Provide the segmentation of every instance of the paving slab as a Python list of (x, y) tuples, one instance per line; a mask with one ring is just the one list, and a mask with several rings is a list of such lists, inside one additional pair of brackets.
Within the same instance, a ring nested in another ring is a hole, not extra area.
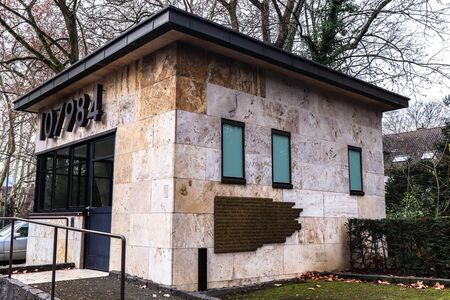
[[(55, 295), (62, 300), (111, 300), (120, 299), (120, 281), (118, 278), (112, 276), (100, 277), (56, 282)], [(155, 289), (144, 285), (141, 286), (127, 282), (125, 286), (125, 299), (129, 300), (150, 299), (170, 299), (177, 300), (186, 299), (186, 297), (181, 297), (173, 294), (172, 292)], [(34, 284), (33, 286), (49, 293), (51, 288), (51, 283)]]
[[(55, 279), (58, 283), (58, 281), (68, 281), (81, 279), (92, 278), (104, 277), (109, 276), (109, 272), (103, 272), (94, 270), (84, 269), (67, 269), (65, 270), (57, 270)], [(31, 285), (42, 283), (47, 283), (51, 282), (52, 271), (45, 271), (43, 272), (32, 272), (21, 274), (13, 274), (13, 278), (18, 280), (26, 284)]]

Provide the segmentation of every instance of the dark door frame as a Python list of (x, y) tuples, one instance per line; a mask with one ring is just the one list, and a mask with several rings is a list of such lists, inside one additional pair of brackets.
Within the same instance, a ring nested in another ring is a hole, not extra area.
[[(93, 194), (94, 180), (94, 162), (102, 160), (112, 158), (112, 174), (114, 176), (115, 143), (115, 134), (110, 134), (97, 138), (89, 143), (88, 156), (88, 164), (87, 171), (88, 175), (87, 192), (87, 197), (85, 205), (84, 215), (85, 219), (85, 229), (98, 230), (98, 228), (92, 228), (90, 222), (90, 216), (92, 213), (95, 215), (95, 210), (101, 208), (97, 207), (92, 207)], [(114, 147), (112, 156), (110, 155), (94, 158), (94, 153), (95, 143), (96, 143), (109, 138), (112, 138), (114, 142), (112, 147)], [(86, 265), (88, 252), (90, 245), (90, 239), (97, 237), (101, 239), (106, 237), (102, 237), (91, 235), (84, 235), (83, 263), (85, 269), (90, 267)], [(109, 207), (112, 211), (113, 189), (114, 179), (112, 175), (111, 179), (110, 189), (110, 193), (111, 197), (109, 201), (109, 206), (101, 207), (102, 208)], [(109, 226), (109, 233), (111, 232), (112, 220), (110, 211)], [(109, 252), (108, 259), (110, 255), (110, 248), (108, 247)], [(109, 260), (107, 266), (109, 269)], [(92, 209), (92, 212), (88, 211)]]

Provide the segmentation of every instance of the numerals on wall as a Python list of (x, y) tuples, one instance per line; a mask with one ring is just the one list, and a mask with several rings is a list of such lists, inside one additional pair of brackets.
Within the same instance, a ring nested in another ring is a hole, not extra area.
[(62, 128), (63, 129), (68, 132), (72, 132), (75, 124), (79, 127), (86, 127), (89, 122), (89, 120), (100, 121), (103, 114), (102, 105), (103, 86), (97, 84), (92, 101), (88, 94), (84, 94), (77, 100), (73, 99), (62, 104), (46, 112), (42, 113), (40, 131), (40, 140), (44, 140), (47, 138), (53, 138), (61, 135)]

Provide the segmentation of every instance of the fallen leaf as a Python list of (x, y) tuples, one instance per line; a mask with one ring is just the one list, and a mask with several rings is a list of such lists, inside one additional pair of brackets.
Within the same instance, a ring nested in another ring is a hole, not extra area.
[(417, 281), (416, 283), (411, 285), (412, 286), (416, 288), (417, 289), (425, 289), (427, 287), (424, 283), (423, 285), (423, 281)]
[(282, 284), (277, 283), (273, 285), (277, 287), (282, 286)]
[(320, 285), (316, 285), (317, 288), (320, 288), (322, 286)]
[(445, 287), (444, 285), (439, 283), (440, 282), (436, 282), (434, 286), (432, 287), (436, 290), (441, 290), (445, 288)]
[(315, 291), (315, 288), (308, 288), (308, 290)]
[(170, 296), (170, 294), (164, 294), (163, 297), (169, 298)]

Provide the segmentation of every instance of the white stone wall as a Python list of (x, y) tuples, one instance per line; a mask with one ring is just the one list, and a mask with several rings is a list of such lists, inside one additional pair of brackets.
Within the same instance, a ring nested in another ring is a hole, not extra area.
[[(99, 83), (104, 85), (103, 107), (104, 113), (100, 122), (91, 122), (84, 128), (75, 128), (73, 132), (63, 132), (62, 136), (44, 141), (36, 140), (36, 152), (46, 151), (62, 146), (116, 130), (115, 138), (114, 178), (111, 233), (122, 234), (127, 238), (126, 259), (126, 273), (168, 285), (172, 285), (172, 248), (171, 231), (173, 219), (174, 159), (175, 113), (175, 89), (167, 86), (166, 81), (174, 81), (173, 66), (176, 62), (174, 58), (163, 58), (174, 54), (173, 47), (169, 46), (118, 70), (112, 70), (109, 75), (81, 89), (77, 93), (61, 99), (66, 101), (72, 97), (77, 98), (82, 93), (92, 94), (95, 86)], [(32, 227), (30, 231), (31, 235), (27, 251), (30, 263), (37, 264), (47, 262), (52, 249), (51, 229), (44, 233), (39, 233)], [(121, 245), (119, 240), (111, 239), (110, 270), (120, 270)], [(74, 256), (69, 256), (69, 262), (75, 261), (78, 267), (83, 256), (83, 251), (80, 240), (76, 247), (69, 247)], [(158, 105), (156, 101), (160, 101), (165, 105)]]
[[(333, 90), (326, 91), (269, 71), (253, 73), (241, 65), (214, 58), (210, 62), (192, 51), (193, 57), (205, 61), (203, 65), (195, 59), (186, 59), (190, 63), (177, 64), (176, 47), (169, 47), (112, 73), (98, 82), (104, 84), (104, 115), (102, 120), (53, 140), (38, 141), (35, 149), (39, 152), (116, 129), (116, 137), (112, 219), (112, 232), (123, 234), (127, 239), (126, 273), (182, 289), (194, 291), (197, 287), (197, 262), (198, 248), (208, 248), (208, 288), (254, 283), (293, 277), (304, 271), (344, 269), (348, 264), (344, 224), (349, 217), (381, 218), (385, 216), (381, 130), (381, 114)], [(300, 220), (304, 229), (287, 238), (286, 243), (266, 245), (253, 252), (222, 254), (214, 254), (213, 225), (214, 196), (264, 197), (279, 201), (296, 202), (295, 207), (303, 208)], [(221, 117), (245, 122), (245, 160), (247, 185), (221, 184)], [(271, 128), (291, 132), (293, 190), (273, 189), (271, 179)], [(347, 145), (362, 146), (363, 177), (365, 196), (349, 196)], [(28, 254), (30, 261), (37, 264), (48, 259), (52, 245), (50, 232), (42, 233), (31, 227)], [(120, 270), (120, 241), (112, 240), (110, 270)], [(81, 246), (73, 246), (71, 257), (79, 264), (82, 255)], [(96, 82), (78, 92), (91, 93)], [(213, 80), (217, 85), (208, 81), (221, 70), (225, 72)], [(256, 78), (261, 85), (241, 78)], [(244, 89), (256, 92), (252, 94), (244, 93)]]
[[(175, 213), (173, 217), (173, 285), (183, 289), (192, 290), (197, 289), (197, 248), (208, 248), (208, 288), (246, 284), (293, 277), (306, 271), (344, 270), (348, 265), (348, 259), (345, 228), (346, 218), (355, 217), (380, 218), (385, 217), (381, 128), (381, 113), (372, 111), (356, 101), (341, 96), (335, 91), (321, 91), (297, 81), (281, 79), (287, 77), (277, 74), (267, 77), (266, 88), (266, 97), (255, 96), (209, 83), (207, 87), (207, 115), (178, 110), (176, 117), (175, 182)], [(295, 207), (304, 208), (299, 220), (304, 228), (287, 239), (286, 243), (266, 245), (254, 252), (222, 254), (213, 254), (213, 205), (215, 196), (269, 197), (277, 201), (295, 202)], [(220, 184), (221, 170), (220, 130), (221, 118), (225, 118), (245, 122), (245, 161), (247, 186)], [(291, 132), (292, 178), (294, 189), (273, 189), (271, 179), (271, 128)], [(349, 196), (349, 181), (347, 155), (347, 145), (362, 147), (363, 180), (365, 196)]]
[[(26, 263), (28, 265), (52, 264), (53, 254), (54, 228), (44, 226), (30, 223), (28, 235)], [(82, 260), (82, 234), (73, 231), (69, 231), (68, 235), (67, 252), (67, 262), (74, 263), (76, 267), (80, 267)], [(57, 263), (64, 263), (65, 254), (66, 232), (67, 231), (58, 229), (57, 246)], [(69, 217), (69, 226), (73, 221), (73, 228), (83, 228), (83, 217), (79, 216), (74, 217)], [(66, 220), (39, 220), (41, 219), (35, 221), (52, 224), (66, 226)]]

